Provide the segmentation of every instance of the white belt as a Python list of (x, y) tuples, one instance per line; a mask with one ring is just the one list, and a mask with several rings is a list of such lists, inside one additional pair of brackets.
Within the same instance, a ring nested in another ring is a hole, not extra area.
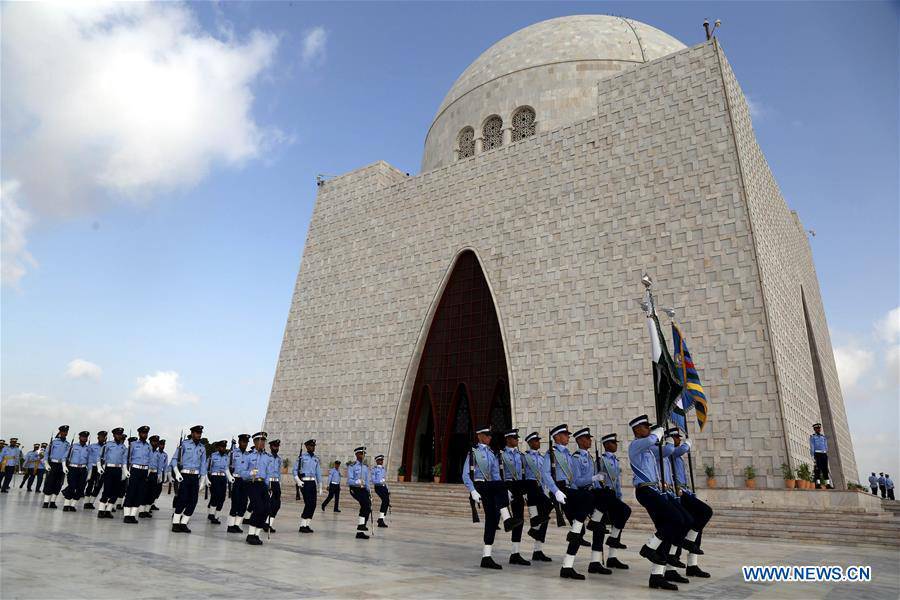
[(315, 477), (305, 476), (300, 478), (303, 481), (316, 481), (316, 479)]
[(475, 479), (474, 482), (484, 482), (487, 480), (483, 479)]
[(104, 466), (106, 467), (121, 467), (124, 465), (120, 464), (109, 464), (109, 463)]
[(280, 478), (276, 477), (272, 477), (267, 480), (270, 482), (280, 482)]
[(185, 474), (199, 474), (199, 470), (193, 469), (180, 469), (180, 473)]
[(150, 468), (146, 465), (131, 464), (131, 468), (135, 469), (146, 470)]
[(227, 474), (224, 472), (213, 472), (209, 474), (212, 476), (224, 476)]
[(151, 468), (150, 470), (149, 468), (149, 473), (157, 473), (157, 469), (155, 469)]
[(813, 453), (818, 454), (827, 454), (827, 451), (823, 450), (817, 450)]
[(87, 465), (75, 465), (71, 464), (70, 463), (69, 468), (86, 468)]
[(60, 460), (56, 460), (52, 459), (48, 462), (53, 463), (58, 463), (56, 464), (63, 462)]

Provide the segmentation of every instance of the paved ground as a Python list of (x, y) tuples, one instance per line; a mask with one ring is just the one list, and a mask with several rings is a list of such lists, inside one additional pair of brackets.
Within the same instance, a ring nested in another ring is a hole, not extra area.
[[(586, 582), (561, 581), (558, 576), (564, 537), (561, 530), (552, 532), (553, 541), (545, 548), (555, 562), (529, 568), (505, 566), (501, 572), (487, 572), (476, 567), (480, 559), (480, 530), (466, 520), (391, 516), (391, 527), (367, 541), (354, 539), (354, 502), (348, 497), (341, 514), (316, 512), (314, 535), (297, 534), (298, 505), (287, 502), (276, 524), (278, 531), (262, 548), (245, 545), (242, 535), (226, 534), (223, 526), (209, 526), (203, 516), (191, 523), (192, 535), (170, 533), (166, 495), (154, 520), (133, 526), (110, 520), (98, 520), (94, 511), (70, 513), (40, 509), (40, 496), (15, 490), (0, 497), (0, 596), (6, 600), (21, 598), (160, 598), (252, 598), (331, 597), (350, 598), (491, 597), (544, 598), (552, 597), (585, 598), (606, 594), (629, 598), (664, 598), (667, 593), (647, 590), (648, 563), (635, 554), (644, 536), (626, 531), (623, 540), (629, 547), (621, 556), (633, 569), (610, 576), (590, 576)], [(900, 593), (900, 551), (877, 548), (848, 548), (711, 537), (704, 540), (704, 566), (714, 577), (682, 586), (678, 598), (873, 598), (897, 599)], [(747, 563), (789, 565), (872, 565), (872, 583), (797, 584), (749, 584), (742, 581), (740, 566)], [(495, 557), (505, 564), (509, 544), (497, 543)], [(576, 567), (586, 573), (587, 553), (581, 552)]]

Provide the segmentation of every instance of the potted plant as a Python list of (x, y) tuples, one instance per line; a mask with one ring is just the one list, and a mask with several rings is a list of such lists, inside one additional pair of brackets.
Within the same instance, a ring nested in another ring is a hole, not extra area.
[(705, 465), (704, 469), (707, 479), (707, 487), (712, 488), (716, 488), (716, 484), (717, 484), (715, 476), (715, 470), (713, 465)]
[(804, 462), (799, 465), (797, 469), (797, 482), (801, 490), (802, 489), (809, 489), (811, 481), (811, 474), (810, 469), (808, 464)]
[(280, 471), (284, 474), (288, 473), (289, 468), (291, 465), (291, 459), (287, 458), (284, 458), (282, 464), (282, 471)]
[(435, 481), (439, 481), (441, 477), (441, 473), (442, 471), (441, 467), (441, 463), (436, 463), (432, 468), (432, 472), (433, 478)]
[(796, 482), (793, 471), (790, 466), (790, 465), (786, 463), (782, 463), (781, 467), (783, 476), (785, 483), (785, 487), (788, 489), (794, 489)]
[(756, 488), (756, 473), (754, 468), (752, 465), (748, 465), (743, 471), (745, 478), (745, 484), (747, 488), (752, 489)]
[(397, 473), (398, 479), (398, 481), (403, 482), (407, 481), (405, 466), (401, 465), (398, 469)]

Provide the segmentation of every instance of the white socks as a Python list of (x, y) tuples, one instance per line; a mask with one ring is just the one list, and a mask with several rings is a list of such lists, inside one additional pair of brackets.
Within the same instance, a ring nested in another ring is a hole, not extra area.
[(367, 518), (365, 517), (360, 516), (359, 518), (358, 516), (358, 525), (365, 525), (367, 521)]
[(670, 549), (669, 554), (670, 557), (674, 557), (678, 551), (678, 547), (674, 546), (673, 545)]
[(379, 512), (379, 518), (380, 520), (384, 520), (385, 518), (385, 513), (381, 512)]
[(500, 509), (500, 513), (501, 521), (505, 521), (511, 517), (508, 507), (505, 507)]
[(575, 555), (566, 554), (563, 560), (563, 568), (572, 568), (574, 564), (575, 559)]
[(599, 524), (603, 517), (603, 513), (597, 509), (595, 509), (592, 514), (591, 516), (591, 520)]
[(602, 553), (599, 551), (593, 551), (592, 549), (591, 556), (591, 562), (602, 562)]
[(657, 538), (654, 533), (647, 541), (646, 544), (651, 549), (655, 550), (659, 547), (662, 542), (658, 537)]
[(696, 541), (697, 535), (698, 537), (699, 532), (695, 531), (696, 530), (690, 529), (685, 536), (685, 539), (692, 542)]
[(609, 547), (608, 546), (607, 554), (609, 559), (616, 557), (617, 552), (617, 548)]
[(176, 513), (177, 514), (173, 514), (172, 520), (172, 524), (179, 524), (180, 522), (181, 515)]
[(534, 541), (533, 546), (533, 551), (536, 552), (542, 551), (542, 542), (538, 541)]
[(486, 557), (490, 557), (491, 555), (492, 550), (492, 546), (490, 545), (485, 545), (483, 548), (483, 558)]
[(259, 534), (260, 529), (249, 525), (248, 530), (248, 535), (255, 536)]
[(621, 529), (615, 527), (611, 527), (609, 536), (612, 538), (618, 539), (621, 535), (622, 531)]
[(528, 508), (530, 517), (534, 518), (538, 515), (539, 511), (537, 506), (529, 506)]
[(699, 556), (698, 555), (693, 553), (689, 553), (687, 557), (687, 566), (697, 566), (698, 564), (698, 560)]
[(519, 552), (520, 543), (518, 542), (512, 542), (511, 545), (511, 553), (514, 554), (518, 554)]
[(216, 516), (215, 515), (217, 511), (213, 508), (209, 508), (208, 511), (208, 515), (212, 516)]
[(51, 500), (51, 496), (46, 494), (44, 496), (43, 502), (45, 503), (49, 503)]
[(582, 530), (583, 524), (583, 523), (579, 521), (573, 520), (572, 523), (571, 528), (571, 532), (576, 534), (580, 534)]
[(665, 566), (663, 565), (659, 565), (653, 564), (651, 567), (651, 575), (664, 575), (665, 571)]
[(181, 521), (181, 523), (186, 525), (189, 521), (191, 517), (192, 516), (182, 514)]

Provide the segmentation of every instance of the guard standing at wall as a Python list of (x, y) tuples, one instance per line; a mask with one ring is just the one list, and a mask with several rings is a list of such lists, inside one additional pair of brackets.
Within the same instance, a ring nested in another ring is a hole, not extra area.
[(878, 495), (878, 478), (874, 472), (872, 472), (868, 479), (869, 485), (873, 495)]
[(80, 431), (79, 440), (70, 447), (69, 453), (66, 463), (67, 485), (63, 492), (65, 500), (62, 512), (76, 512), (76, 505), (84, 493), (88, 471), (91, 467), (90, 458), (89, 431)]
[(499, 570), (503, 568), (491, 558), (492, 549), (498, 524), (502, 520), (505, 532), (509, 532), (522, 524), (521, 519), (513, 518), (510, 512), (508, 493), (500, 473), (500, 460), (490, 447), (492, 435), (489, 425), (484, 425), (476, 429), (477, 446), (468, 453), (463, 466), (462, 479), (475, 503), (482, 502), (484, 507), (485, 520), (483, 538), (483, 552), (480, 567)]
[(138, 428), (138, 438), (129, 444), (127, 465), (126, 465), (128, 481), (124, 503), (124, 523), (135, 524), (139, 522), (137, 516), (144, 501), (145, 490), (152, 454), (152, 447), (147, 440), (150, 427), (145, 425)]
[(384, 455), (380, 454), (375, 456), (375, 465), (372, 470), (372, 478), (375, 492), (378, 496), (380, 500), (379, 514), (377, 524), (378, 528), (388, 528), (385, 519), (390, 506), (390, 495), (386, 481), (386, 470), (384, 466)]
[(65, 477), (65, 463), (71, 443), (66, 440), (69, 428), (68, 424), (58, 427), (58, 433), (51, 441), (45, 454), (44, 461), (47, 472), (46, 480), (44, 484), (44, 499), (42, 507), (53, 509), (57, 508), (56, 501), (61, 491)]
[(322, 504), (322, 510), (325, 511), (326, 507), (333, 498), (334, 500), (334, 507), (333, 512), (337, 513), (341, 512), (339, 509), (339, 499), (341, 487), (340, 461), (335, 461), (329, 472), (329, 483), (328, 494), (325, 500)]
[(190, 436), (182, 441), (173, 454), (171, 465), (172, 476), (180, 483), (173, 504), (174, 512), (172, 522), (172, 532), (190, 533), (191, 531), (187, 526), (197, 504), (199, 492), (206, 485), (207, 465), (207, 458), (205, 446), (201, 441), (203, 426), (197, 425), (190, 428)]
[(9, 446), (0, 451), (0, 464), (3, 464), (2, 475), (2, 485), (0, 485), (0, 492), (4, 493), (8, 493), (10, 484), (16, 472), (24, 461), (24, 457), (16, 437), (11, 437)]
[(524, 438), (529, 447), (523, 456), (524, 472), (524, 478), (523, 482), (530, 519), (528, 534), (534, 540), (531, 561), (552, 562), (552, 559), (544, 554), (542, 549), (549, 523), (552, 504), (545, 493), (542, 483), (544, 456), (540, 453), (541, 443), (539, 432), (532, 432)]
[(632, 512), (630, 507), (622, 500), (621, 481), (621, 468), (616, 454), (618, 447), (617, 433), (605, 434), (601, 439), (604, 449), (601, 459), (608, 478), (604, 489), (614, 496), (617, 502), (608, 501), (608, 510), (605, 517), (612, 527), (606, 541), (608, 556), (605, 565), (610, 568), (625, 569), (630, 568), (618, 559), (617, 554), (619, 550), (627, 549), (625, 545), (621, 543), (621, 534)]
[(889, 474), (885, 474), (885, 486), (887, 494), (887, 499), (895, 500), (894, 489), (894, 483), (891, 479)]
[(879, 476), (877, 480), (880, 493), (882, 498), (886, 498), (886, 490), (884, 472), (879, 472)]
[(83, 508), (87, 510), (95, 509), (94, 500), (99, 494), (102, 488), (102, 477), (98, 469), (102, 448), (107, 443), (107, 431), (99, 431), (97, 434), (97, 442), (90, 444), (89, 449), (89, 456), (90, 472), (85, 490), (85, 502)]
[(138, 518), (152, 518), (151, 507), (154, 501), (159, 477), (159, 435), (154, 435), (147, 438), (150, 445), (150, 453), (148, 462), (147, 477), (143, 487), (143, 491), (140, 500), (140, 510), (138, 513)]
[(318, 491), (322, 478), (320, 460), (315, 453), (316, 439), (309, 439), (304, 444), (306, 451), (301, 453), (296, 460), (293, 470), (294, 479), (301, 491), (304, 503), (299, 529), (299, 533), (314, 533), (310, 526), (316, 508)]
[(229, 472), (229, 456), (227, 452), (227, 440), (221, 440), (213, 443), (215, 450), (208, 459), (208, 474), (210, 497), (207, 507), (208, 511), (208, 521), (214, 525), (222, 524), (217, 515), (223, 508), (227, 493), (227, 484), (231, 476)]
[(33, 450), (25, 454), (23, 465), (25, 472), (20, 483), (19, 488), (20, 489), (27, 486), (27, 491), (32, 493), (32, 487), (37, 470), (37, 466), (40, 461), (40, 444), (34, 444)]
[(525, 495), (524, 472), (524, 463), (523, 456), (518, 447), (519, 440), (518, 429), (509, 429), (504, 434), (505, 446), (501, 451), (499, 456), (503, 467), (503, 478), (509, 497), (510, 514), (520, 522), (512, 531), (511, 538), (511, 552), (509, 560), (510, 565), (530, 566), (530, 562), (522, 557), (520, 553), (520, 545), (524, 524), (524, 514), (526, 502)]
[(813, 425), (814, 432), (810, 437), (810, 448), (811, 456), (814, 462), (814, 479), (816, 489), (821, 489), (822, 484), (826, 485), (828, 489), (833, 489), (829, 471), (828, 451), (827, 438), (821, 432), (822, 427), (820, 422)]
[(269, 498), (269, 509), (268, 516), (263, 528), (267, 533), (276, 533), (273, 524), (281, 506), (281, 475), (283, 460), (278, 454), (280, 447), (280, 440), (277, 439), (269, 442), (271, 462), (270, 471), (268, 482), (270, 491)]
[(100, 494), (100, 503), (98, 511), (98, 519), (112, 519), (115, 502), (118, 497), (123, 477), (123, 472), (127, 459), (127, 448), (124, 443), (124, 428), (118, 427), (111, 430), (114, 440), (107, 441), (101, 450), (97, 466), (99, 474), (102, 478), (102, 490)]
[(351, 496), (360, 504), (356, 536), (357, 539), (369, 539), (367, 523), (371, 510), (370, 473), (368, 467), (364, 462), (366, 450), (366, 446), (361, 446), (354, 449), (356, 460), (348, 469), (348, 484)]
[[(683, 458), (691, 452), (691, 443), (689, 439), (682, 439), (680, 430), (675, 426), (667, 432), (673, 440), (673, 451), (671, 457), (673, 469), (675, 492), (681, 505), (687, 512), (693, 521), (692, 530), (696, 532), (694, 539), (694, 551), (688, 553), (685, 575), (689, 577), (709, 578), (710, 574), (699, 568), (699, 557), (702, 552), (698, 553), (701, 545), (703, 530), (713, 516), (713, 510), (708, 504), (698, 498), (690, 486)], [(679, 548), (676, 558), (680, 552)]]
[(233, 479), (232, 484), (231, 503), (227, 533), (244, 533), (240, 526), (243, 521), (248, 505), (247, 487), (246, 483), (241, 476), (248, 453), (247, 447), (250, 436), (246, 434), (239, 434), (237, 446), (230, 451), (230, 469)]
[(254, 449), (247, 454), (240, 472), (241, 477), (245, 483), (250, 504), (253, 508), (249, 518), (248, 531), (246, 542), (251, 545), (262, 545), (259, 534), (268, 517), (269, 511), (269, 493), (268, 482), (273, 473), (271, 457), (265, 450), (267, 436), (266, 432), (258, 432), (253, 435)]

